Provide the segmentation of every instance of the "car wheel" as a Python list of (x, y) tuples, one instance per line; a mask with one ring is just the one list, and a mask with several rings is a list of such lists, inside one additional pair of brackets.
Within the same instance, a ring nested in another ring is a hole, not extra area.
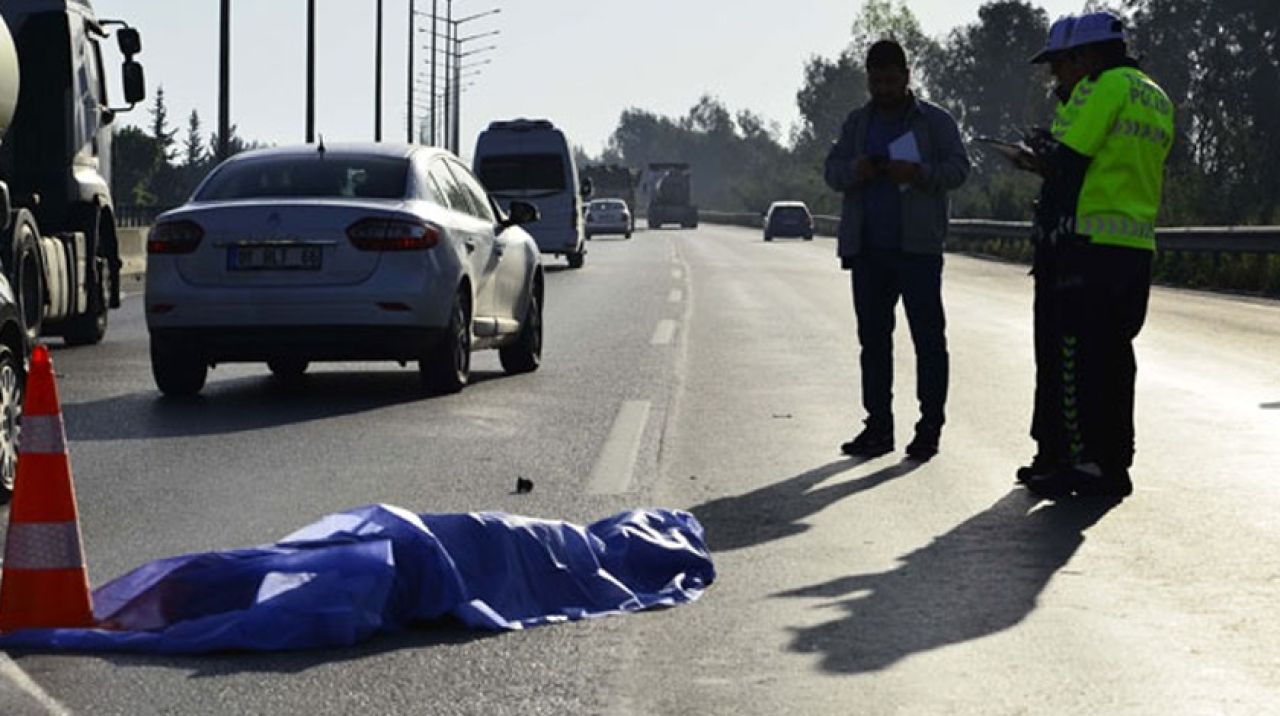
[(295, 380), (301, 378), (305, 373), (309, 366), (309, 362), (305, 360), (292, 358), (280, 358), (266, 361), (268, 368), (275, 377), (286, 380)]
[(8, 503), (12, 495), (15, 483), (18, 457), (18, 445), (25, 381), (22, 371), (22, 364), (8, 346), (0, 345), (0, 504)]
[(150, 354), (153, 377), (160, 391), (167, 396), (180, 397), (194, 396), (200, 392), (206, 382), (208, 369), (207, 363), (199, 353), (164, 339), (158, 339), (153, 337), (150, 342)]
[(585, 259), (585, 253), (582, 252), (567, 254), (568, 264), (571, 269), (579, 269), (584, 265)]
[(537, 370), (540, 365), (540, 359), (542, 344), (542, 306), (537, 292), (530, 295), (525, 320), (516, 342), (499, 350), (500, 363), (506, 372), (510, 374), (528, 373)]
[(100, 343), (105, 336), (108, 327), (109, 281), (107, 259), (97, 258), (96, 284), (90, 291), (88, 312), (71, 320), (63, 334), (64, 340), (69, 346), (94, 345)]
[(444, 337), (432, 346), (419, 362), (420, 375), (424, 388), (433, 394), (441, 395), (459, 393), (469, 381), (471, 357), (472, 331), (469, 297), (461, 291), (455, 298)]
[(813, 234), (806, 234), (804, 238), (805, 241), (812, 241), (814, 237)]
[(647, 223), (649, 229), (654, 230), (661, 228), (661, 224), (651, 219)]
[(766, 243), (772, 241), (772, 238), (768, 233), (764, 234), (763, 239)]

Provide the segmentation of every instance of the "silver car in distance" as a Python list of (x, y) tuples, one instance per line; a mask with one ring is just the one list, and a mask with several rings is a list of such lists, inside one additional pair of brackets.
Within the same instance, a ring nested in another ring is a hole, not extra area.
[(534, 205), (514, 201), (507, 216), (497, 207), (467, 167), (452, 154), (437, 148), (388, 144), (357, 144), (326, 147), (322, 144), (251, 151), (226, 160), (201, 183), (187, 203), (160, 216), (147, 239), (146, 306), (153, 377), (165, 395), (194, 395), (204, 387), (209, 367), (228, 362), (263, 362), (281, 379), (300, 378), (312, 361), (387, 360), (417, 363), (424, 388), (433, 393), (454, 393), (467, 385), (472, 351), (494, 347), (509, 374), (537, 370), (541, 357), (544, 281), (537, 245), (520, 225), (538, 220)]

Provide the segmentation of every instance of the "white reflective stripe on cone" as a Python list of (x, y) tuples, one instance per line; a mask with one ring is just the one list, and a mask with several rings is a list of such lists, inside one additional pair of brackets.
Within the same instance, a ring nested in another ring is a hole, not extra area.
[(76, 522), (58, 522), (54, 523), (10, 523), (8, 530), (8, 537), (5, 550), (4, 569), (24, 569), (31, 570), (84, 568), (80, 534)]
[(63, 421), (60, 415), (46, 416), (37, 416), (25, 415), (22, 419), (22, 424), (19, 436), (19, 452), (33, 454), (61, 454), (67, 451)]

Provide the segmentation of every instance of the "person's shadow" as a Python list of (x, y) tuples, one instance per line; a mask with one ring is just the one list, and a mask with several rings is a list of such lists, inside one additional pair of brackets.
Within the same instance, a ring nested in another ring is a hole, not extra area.
[(709, 545), (713, 552), (722, 552), (749, 547), (801, 533), (810, 528), (803, 520), (845, 497), (870, 489), (915, 470), (920, 464), (905, 460), (857, 479), (840, 481), (819, 488), (819, 484), (861, 465), (864, 461), (849, 459), (841, 459), (747, 493), (706, 502), (690, 510), (706, 529)]
[(1075, 500), (1043, 505), (1020, 488), (926, 546), (901, 558), (901, 565), (891, 571), (850, 576), (773, 595), (777, 597), (835, 600), (821, 603), (816, 608), (842, 611), (843, 615), (817, 626), (794, 628), (791, 650), (802, 653), (820, 653), (824, 670), (837, 673), (860, 673), (883, 669), (912, 654), (987, 636), (1016, 625), (1035, 608), (1038, 596), (1052, 576), (1067, 563), (1085, 539), (1083, 533), (1117, 503), (1113, 500)]

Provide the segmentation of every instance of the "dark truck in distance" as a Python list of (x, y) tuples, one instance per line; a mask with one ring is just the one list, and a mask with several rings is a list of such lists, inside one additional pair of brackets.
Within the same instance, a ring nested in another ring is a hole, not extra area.
[(648, 193), (648, 204), (646, 208), (648, 226), (652, 229), (660, 228), (666, 224), (675, 223), (684, 228), (696, 228), (698, 224), (698, 208), (692, 204), (691, 173), (688, 163), (650, 163), (646, 175), (645, 188)]

